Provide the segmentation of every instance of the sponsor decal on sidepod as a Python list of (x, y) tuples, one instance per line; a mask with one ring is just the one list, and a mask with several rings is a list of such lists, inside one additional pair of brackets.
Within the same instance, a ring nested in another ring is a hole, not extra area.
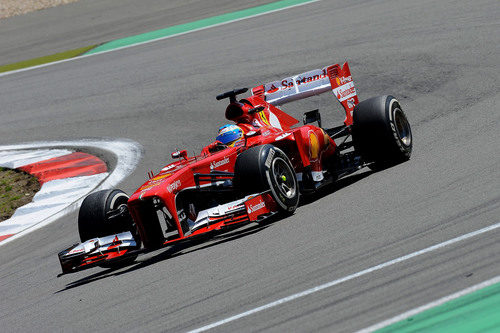
[(211, 170), (222, 166), (228, 164), (230, 161), (229, 157), (225, 157), (225, 158), (219, 161), (215, 161), (211, 162), (210, 167)]

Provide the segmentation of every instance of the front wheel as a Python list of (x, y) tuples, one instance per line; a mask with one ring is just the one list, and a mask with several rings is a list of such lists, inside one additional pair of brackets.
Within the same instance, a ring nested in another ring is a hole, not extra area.
[(277, 204), (279, 210), (290, 214), (294, 212), (298, 206), (299, 196), (298, 184), (296, 174), (288, 158), (284, 152), (278, 148), (271, 145), (263, 145), (261, 146), (253, 147), (242, 153), (238, 157), (235, 164), (235, 186), (241, 191), (245, 193), (255, 193), (270, 190), (273, 198)]
[[(81, 241), (83, 242), (93, 238), (102, 237), (129, 231), (133, 234), (139, 247), (140, 245), (140, 240), (137, 236), (135, 225), (126, 208), (127, 202), (129, 197), (123, 191), (114, 189), (112, 190), (104, 190), (92, 193), (85, 198), (79, 210), (78, 223), (78, 228)], [(133, 262), (138, 255), (127, 257), (126, 262)], [(114, 267), (113, 263), (104, 264), (99, 266), (106, 267)], [(123, 208), (122, 214), (117, 214), (119, 208)], [(111, 217), (114, 213), (115, 216)]]
[(408, 120), (398, 100), (392, 96), (377, 96), (361, 102), (354, 108), (353, 115), (352, 136), (355, 149), (362, 157), (367, 162), (374, 162), (376, 167), (381, 167), (393, 165), (407, 160), (411, 157), (413, 142), (411, 128)]

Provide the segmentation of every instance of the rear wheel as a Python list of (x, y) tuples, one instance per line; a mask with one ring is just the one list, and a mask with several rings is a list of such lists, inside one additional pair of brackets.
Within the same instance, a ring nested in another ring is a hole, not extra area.
[(392, 96), (377, 96), (361, 102), (355, 108), (353, 114), (353, 120), (352, 133), (355, 149), (363, 158), (367, 162), (374, 162), (376, 168), (386, 167), (392, 165), (408, 160), (410, 158), (412, 150), (412, 134), (410, 125), (403, 111), (399, 102)]
[(299, 194), (297, 178), (294, 169), (285, 153), (281, 150), (271, 145), (264, 145), (253, 147), (242, 153), (238, 157), (235, 166), (235, 186), (245, 193), (254, 193), (269, 190), (278, 207), (281, 212), (293, 213), (298, 206), (299, 198)]

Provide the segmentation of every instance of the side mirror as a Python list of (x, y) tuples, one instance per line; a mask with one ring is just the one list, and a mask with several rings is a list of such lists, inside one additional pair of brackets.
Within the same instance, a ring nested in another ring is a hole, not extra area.
[(253, 108), (248, 111), (248, 114), (251, 114), (249, 115), (263, 111), (265, 108), (265, 106), (258, 106), (254, 108)]
[(181, 157), (187, 160), (187, 150), (181, 150), (183, 151), (176, 150), (178, 151), (173, 152), (171, 155), (173, 159), (181, 158)]

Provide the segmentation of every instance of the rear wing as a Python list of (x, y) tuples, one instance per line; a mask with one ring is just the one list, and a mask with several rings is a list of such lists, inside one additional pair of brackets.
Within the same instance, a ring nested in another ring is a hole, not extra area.
[(352, 113), (354, 108), (359, 102), (348, 64), (346, 61), (342, 66), (336, 64), (327, 66), (321, 69), (317, 69), (268, 83), (252, 88), (252, 94), (259, 96), (269, 103), (275, 105), (279, 105), (320, 94), (331, 90), (343, 107), (346, 113), (346, 117), (344, 121), (345, 125), (352, 125)]

